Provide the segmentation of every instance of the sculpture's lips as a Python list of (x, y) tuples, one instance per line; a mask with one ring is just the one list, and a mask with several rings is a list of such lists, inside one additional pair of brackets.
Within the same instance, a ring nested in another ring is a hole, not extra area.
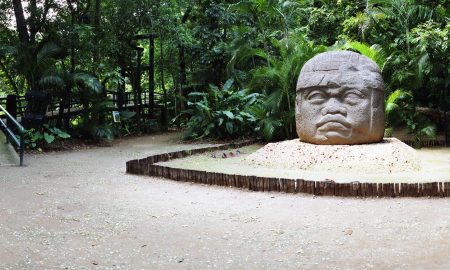
[(351, 128), (351, 124), (341, 117), (337, 117), (331, 116), (332, 117), (326, 116), (318, 122), (316, 126), (317, 128), (322, 130), (327, 129), (340, 129), (344, 128), (345, 129), (349, 129)]

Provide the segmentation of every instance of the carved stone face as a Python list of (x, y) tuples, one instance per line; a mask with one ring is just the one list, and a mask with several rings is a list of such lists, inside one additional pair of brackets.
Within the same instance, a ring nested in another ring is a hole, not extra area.
[(378, 142), (382, 140), (384, 132), (384, 110), (383, 83), (380, 72), (376, 64), (369, 59), (359, 54), (347, 51), (336, 51), (319, 54), (305, 64), (300, 74), (297, 86), (296, 117), (297, 133), (302, 141), (318, 144), (357, 144)]

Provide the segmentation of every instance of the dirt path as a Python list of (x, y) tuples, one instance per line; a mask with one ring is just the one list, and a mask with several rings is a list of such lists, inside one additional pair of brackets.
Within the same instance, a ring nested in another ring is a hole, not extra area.
[(153, 153), (189, 148), (194, 146), (174, 144), (174, 134), (128, 139), (113, 147), (91, 149), (75, 152), (44, 154), (28, 157), (31, 165), (25, 168), (0, 167), (0, 269), (306, 269), (450, 269), (450, 199), (345, 199), (271, 193), (258, 193), (229, 188), (175, 182), (168, 180), (128, 175), (124, 174), (125, 162), (130, 159), (147, 156)]
[(0, 131), (0, 166), (6, 166), (19, 164), (19, 157), (16, 153), (14, 149), (11, 145), (10, 143), (6, 144), (6, 137), (2, 131)]

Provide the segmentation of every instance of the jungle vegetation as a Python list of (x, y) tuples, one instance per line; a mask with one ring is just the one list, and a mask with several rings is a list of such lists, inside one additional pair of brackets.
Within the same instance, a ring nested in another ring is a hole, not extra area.
[(139, 130), (150, 131), (155, 122), (130, 112), (126, 125), (115, 126), (106, 107), (112, 96), (105, 94), (123, 89), (127, 92), (134, 92), (137, 84), (145, 92), (151, 83), (149, 76), (142, 75), (136, 85), (136, 75), (130, 67), (136, 67), (136, 46), (143, 48), (142, 63), (148, 63), (150, 55), (149, 44), (145, 39), (136, 39), (137, 35), (154, 35), (154, 78), (156, 102), (165, 108), (169, 126), (185, 127), (189, 138), (221, 138), (228, 139), (246, 136), (260, 136), (268, 141), (295, 138), (294, 107), (296, 79), (303, 64), (317, 53), (329, 50), (354, 50), (371, 58), (380, 65), (386, 85), (387, 132), (396, 127), (406, 128), (419, 140), (423, 135), (434, 136), (437, 131), (444, 131), (448, 125), (445, 115), (449, 105), (450, 63), (450, 0), (444, 0), (159, 0), (0, 0), (0, 97), (9, 94), (21, 95), (30, 90), (46, 92), (61, 99), (76, 97), (87, 111), (65, 123), (57, 121), (48, 124), (65, 130), (72, 135), (87, 138), (112, 137), (119, 132), (123, 134), (136, 132), (136, 121), (148, 128)]

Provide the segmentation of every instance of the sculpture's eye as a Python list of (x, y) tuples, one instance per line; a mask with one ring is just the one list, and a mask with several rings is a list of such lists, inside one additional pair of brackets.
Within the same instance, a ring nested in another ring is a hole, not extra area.
[(307, 97), (308, 100), (310, 101), (317, 102), (321, 102), (326, 100), (327, 99), (327, 95), (322, 91), (315, 90), (315, 91), (310, 92)]
[(343, 99), (347, 102), (351, 104), (356, 104), (358, 103), (365, 98), (365, 95), (361, 92), (357, 90), (349, 90), (351, 91), (346, 91), (343, 96)]

